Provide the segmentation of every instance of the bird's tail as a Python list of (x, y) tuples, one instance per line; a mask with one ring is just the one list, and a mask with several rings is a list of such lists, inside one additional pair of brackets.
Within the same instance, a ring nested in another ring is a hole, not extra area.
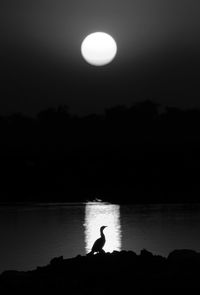
[(86, 255), (89, 256), (90, 256), (94, 254), (94, 251), (92, 250)]

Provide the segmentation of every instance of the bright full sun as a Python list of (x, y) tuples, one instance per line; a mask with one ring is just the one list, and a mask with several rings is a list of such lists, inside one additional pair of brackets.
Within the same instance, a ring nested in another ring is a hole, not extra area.
[(81, 52), (84, 59), (90, 64), (96, 66), (103, 66), (111, 62), (114, 58), (117, 52), (117, 46), (115, 41), (110, 35), (103, 32), (96, 32), (87, 36), (83, 41), (81, 47)]

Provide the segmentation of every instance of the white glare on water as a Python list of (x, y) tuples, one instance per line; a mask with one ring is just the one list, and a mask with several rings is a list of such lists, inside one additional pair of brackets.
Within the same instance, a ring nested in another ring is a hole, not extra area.
[(104, 231), (104, 233), (106, 238), (106, 242), (104, 248), (105, 252), (111, 252), (115, 250), (120, 251), (121, 249), (121, 237), (120, 214), (120, 207), (119, 205), (100, 203), (87, 203), (85, 209), (85, 224), (84, 222), (85, 230), (85, 247), (86, 253), (90, 252), (92, 247), (95, 240), (100, 237), (100, 227), (104, 225), (108, 227)]

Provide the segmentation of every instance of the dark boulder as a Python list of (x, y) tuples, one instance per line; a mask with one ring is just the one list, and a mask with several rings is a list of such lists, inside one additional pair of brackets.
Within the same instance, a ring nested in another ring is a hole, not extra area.
[[(86, 256), (79, 256), (69, 259), (65, 259), (61, 256), (52, 259), (49, 265), (43, 267), (39, 267), (32, 271), (25, 272), (15, 271), (7, 271), (0, 275), (0, 288), (1, 294), (9, 294), (18, 292), (21, 294), (35, 294), (39, 292), (43, 292), (47, 293), (53, 292), (62, 294), (64, 292), (70, 294), (105, 294), (126, 293), (164, 295), (167, 294), (192, 294), (190, 291), (200, 293), (199, 274), (200, 276), (200, 265), (199, 254), (191, 250), (175, 250), (166, 258), (158, 255), (154, 255), (147, 250), (143, 249), (139, 255), (131, 251), (125, 251), (109, 253), (104, 253)], [(189, 267), (185, 267), (188, 262)]]

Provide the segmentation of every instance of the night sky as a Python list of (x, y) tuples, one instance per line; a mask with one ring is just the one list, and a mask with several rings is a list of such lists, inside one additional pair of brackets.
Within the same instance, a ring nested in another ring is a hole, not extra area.
[[(103, 0), (99, 1), (95, 0), (2, 0), (0, 4), (0, 14), (1, 22), (0, 39), (1, 89), (0, 114), (6, 114), (17, 112), (33, 115), (42, 109), (64, 105), (68, 105), (73, 113), (84, 114), (95, 112), (101, 112), (106, 108), (120, 104), (130, 105), (135, 102), (146, 99), (152, 99), (162, 104), (168, 104), (180, 107), (193, 107), (200, 106), (199, 70), (200, 66), (200, 24), (199, 13), (200, 5), (199, 0)], [(114, 62), (104, 67), (95, 67), (88, 64), (83, 60), (80, 51), (81, 42), (88, 34), (97, 31), (103, 31), (112, 35), (118, 44), (118, 52)]]

